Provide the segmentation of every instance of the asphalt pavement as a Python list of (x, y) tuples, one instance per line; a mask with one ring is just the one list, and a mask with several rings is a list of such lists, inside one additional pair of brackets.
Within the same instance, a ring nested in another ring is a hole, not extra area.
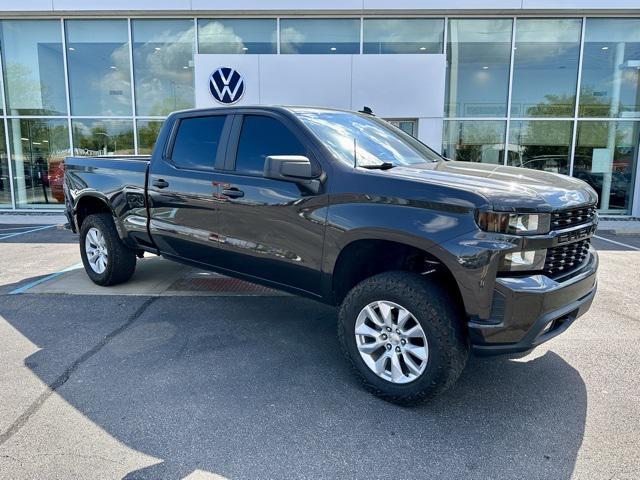
[[(591, 310), (562, 335), (523, 357), (472, 358), (458, 383), (444, 395), (415, 409), (389, 405), (362, 390), (342, 358), (336, 340), (336, 310), (312, 301), (268, 291), (216, 292), (205, 294), (195, 281), (202, 272), (185, 269), (175, 281), (149, 285), (149, 277), (163, 276), (152, 268), (166, 268), (147, 258), (137, 273), (140, 290), (85, 293), (79, 270), (65, 270), (79, 263), (77, 236), (53, 226), (5, 238), (0, 225), (0, 479), (62, 478), (193, 479), (413, 478), (476, 479), (640, 479), (640, 376), (637, 369), (640, 350), (640, 238), (599, 233), (594, 242), (601, 254), (600, 288)], [(219, 285), (218, 279), (207, 278), (208, 285)]]

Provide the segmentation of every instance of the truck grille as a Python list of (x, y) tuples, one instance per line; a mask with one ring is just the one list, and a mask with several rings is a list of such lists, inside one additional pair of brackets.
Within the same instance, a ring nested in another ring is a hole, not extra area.
[(551, 222), (551, 230), (559, 230), (591, 222), (596, 218), (596, 205), (588, 205), (581, 207), (575, 208), (554, 212), (552, 213)]
[(580, 265), (585, 259), (588, 253), (590, 242), (590, 238), (548, 249), (547, 252), (544, 270), (549, 276), (557, 275)]

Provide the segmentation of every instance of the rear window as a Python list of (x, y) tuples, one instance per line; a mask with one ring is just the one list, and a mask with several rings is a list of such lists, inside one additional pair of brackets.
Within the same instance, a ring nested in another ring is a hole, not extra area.
[(181, 119), (175, 139), (171, 157), (173, 164), (180, 168), (200, 170), (213, 170), (215, 163), (217, 151), (226, 117), (225, 115), (215, 115), (217, 116), (197, 117), (187, 118)]

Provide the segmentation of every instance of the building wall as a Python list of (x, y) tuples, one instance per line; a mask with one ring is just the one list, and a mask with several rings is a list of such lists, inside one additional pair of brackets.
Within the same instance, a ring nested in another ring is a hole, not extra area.
[[(149, 153), (163, 117), (174, 109), (194, 107), (199, 72), (194, 72), (195, 54), (249, 54), (286, 57), (321, 55), (338, 57), (435, 56), (446, 56), (445, 88), (441, 115), (425, 114), (414, 104), (435, 86), (431, 80), (413, 77), (401, 74), (392, 89), (406, 88), (413, 103), (400, 94), (395, 111), (386, 111), (394, 102), (383, 103), (380, 113), (387, 118), (417, 121), (414, 134), (451, 158), (538, 168), (577, 176), (592, 184), (602, 194), (603, 213), (640, 215), (640, 182), (636, 181), (640, 130), (640, 10), (635, 2), (602, 2), (488, 1), (455, 1), (447, 3), (447, 12), (441, 12), (441, 3), (412, 0), (391, 2), (380, 0), (305, 2), (303, 12), (296, 1), (269, 1), (269, 11), (258, 1), (142, 0), (102, 2), (66, 0), (31, 1), (26, 6), (0, 0), (0, 46), (2, 50), (2, 113), (0, 134), (0, 209), (60, 209), (59, 164), (66, 154)], [(375, 88), (363, 81), (359, 91)]]

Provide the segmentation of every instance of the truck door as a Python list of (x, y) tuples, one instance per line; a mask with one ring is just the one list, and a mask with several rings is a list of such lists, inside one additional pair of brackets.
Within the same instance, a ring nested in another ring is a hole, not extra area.
[(163, 254), (206, 264), (217, 264), (219, 252), (219, 188), (215, 180), (214, 168), (216, 160), (224, 157), (228, 134), (233, 116), (224, 114), (206, 114), (194, 112), (180, 115), (173, 127), (167, 147), (162, 155), (155, 158), (150, 167), (148, 186), (151, 235)]
[(272, 155), (305, 155), (315, 163), (308, 139), (285, 117), (263, 111), (255, 114), (236, 115), (227, 150), (225, 171), (218, 174), (217, 179), (220, 185), (220, 219), (221, 245), (225, 253), (223, 260), (225, 268), (256, 277), (291, 286), (313, 293), (320, 293), (320, 275), (327, 200), (325, 193), (314, 194), (298, 184), (263, 177), (263, 168), (266, 157)]

